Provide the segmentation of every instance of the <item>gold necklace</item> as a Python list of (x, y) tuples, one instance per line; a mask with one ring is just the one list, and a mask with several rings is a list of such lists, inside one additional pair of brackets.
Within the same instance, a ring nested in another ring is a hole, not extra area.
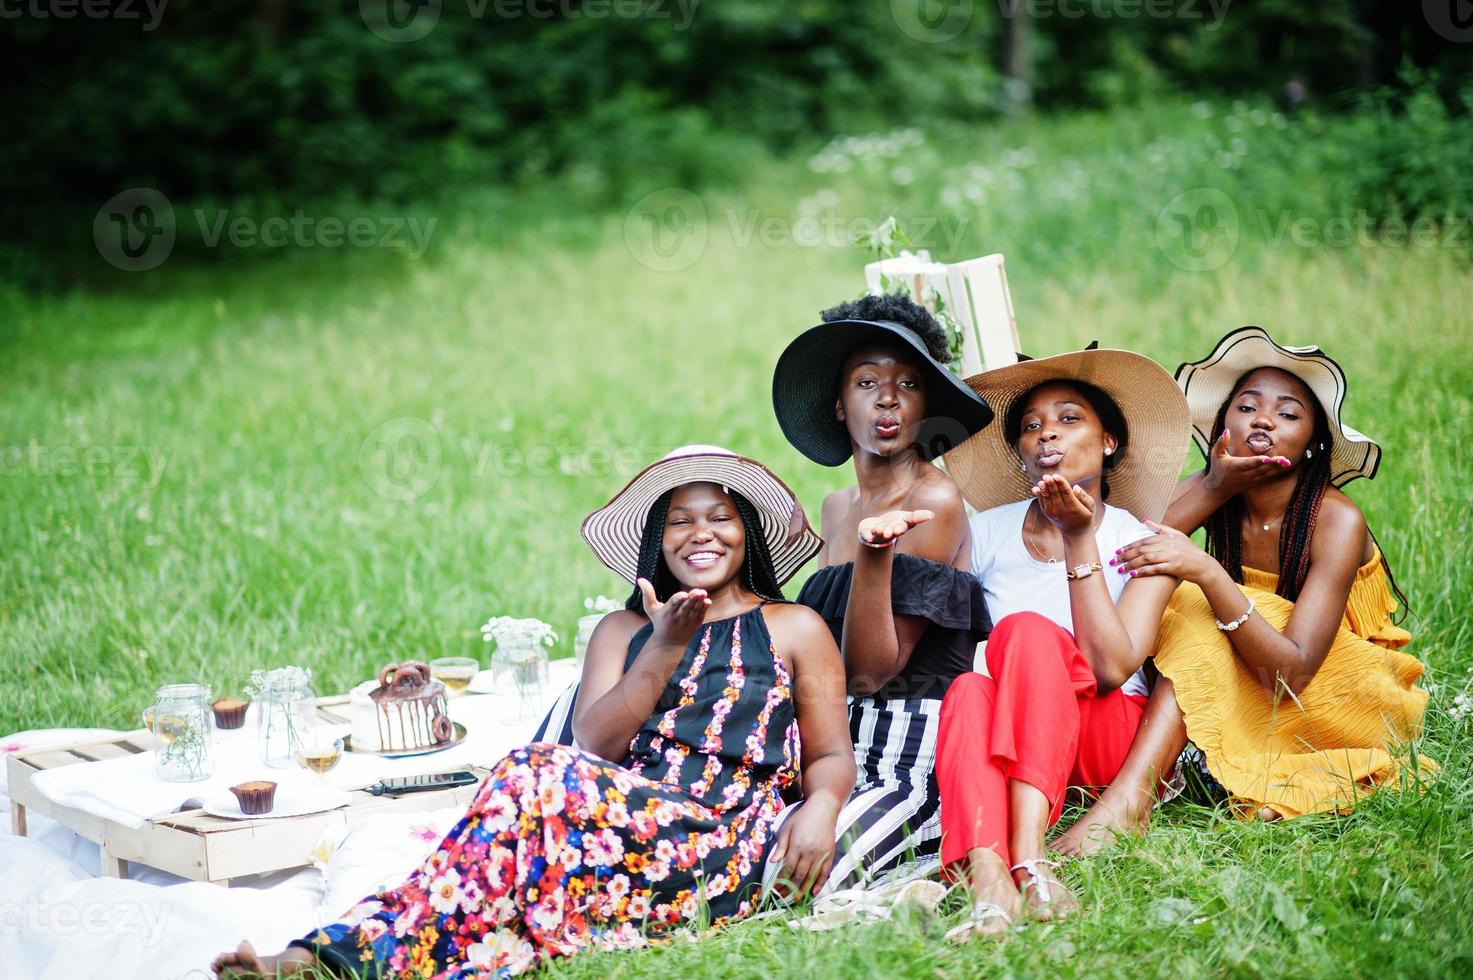
[(1047, 564), (1059, 564), (1062, 559), (1049, 557), (1045, 556), (1040, 549), (1036, 547), (1029, 541), (1028, 518), (1032, 516), (1036, 513), (1035, 507), (1031, 505), (1025, 515), (1025, 519), (1023, 531), (1025, 546), (1028, 549), (1032, 556), (1036, 556), (1038, 560)]
[[(1267, 532), (1271, 530), (1272, 525), (1281, 521), (1284, 515), (1282, 513), (1271, 520), (1261, 524), (1261, 528), (1263, 532)], [(1258, 523), (1255, 519), (1253, 522)]]

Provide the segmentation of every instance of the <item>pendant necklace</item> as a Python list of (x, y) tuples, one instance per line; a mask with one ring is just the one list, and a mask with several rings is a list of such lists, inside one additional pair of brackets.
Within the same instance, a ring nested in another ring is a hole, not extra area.
[(1046, 557), (1039, 548), (1032, 544), (1028, 531), (1027, 521), (1035, 512), (1031, 506), (1025, 517), (1023, 538), (1026, 546), (1033, 556), (1036, 556), (1038, 560), (1050, 565), (1059, 563), (1061, 559), (1050, 557)]

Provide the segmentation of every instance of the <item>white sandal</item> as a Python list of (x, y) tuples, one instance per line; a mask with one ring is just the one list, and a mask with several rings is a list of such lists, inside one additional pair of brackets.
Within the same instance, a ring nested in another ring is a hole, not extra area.
[[(1023, 884), (1019, 891), (1023, 894), (1025, 908), (1027, 904), (1027, 889), (1032, 889), (1038, 894), (1040, 902), (1044, 907), (1051, 907), (1053, 903), (1051, 883), (1039, 870), (1040, 865), (1051, 870), (1060, 867), (1059, 862), (1042, 858), (1031, 858), (1010, 866), (1010, 872), (1025, 871), (1029, 880)], [(1072, 910), (1056, 917), (1061, 918), (1073, 913)]]
[(873, 890), (854, 888), (837, 891), (816, 900), (809, 915), (789, 922), (789, 927), (796, 930), (824, 931), (853, 923), (876, 922), (890, 919), (896, 906), (909, 901), (933, 912), (947, 892), (947, 888), (939, 882), (926, 879), (916, 879), (889, 885)]
[[(950, 942), (963, 942), (975, 937), (990, 935), (1001, 936), (1014, 926), (1014, 922), (1012, 914), (997, 904), (987, 901), (979, 901), (973, 904), (968, 920), (948, 930), (945, 934), (945, 939)], [(977, 928), (993, 920), (1001, 920), (1006, 928), (995, 934), (977, 934)]]

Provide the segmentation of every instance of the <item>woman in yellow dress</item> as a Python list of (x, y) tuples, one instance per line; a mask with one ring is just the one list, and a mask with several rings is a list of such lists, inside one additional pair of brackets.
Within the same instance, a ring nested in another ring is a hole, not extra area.
[[(1243, 812), (1268, 819), (1347, 809), (1376, 788), (1396, 783), (1409, 770), (1428, 776), (1435, 766), (1406, 747), (1420, 732), (1428, 693), (1414, 686), (1424, 666), (1402, 650), (1411, 637), (1391, 620), (1396, 604), (1389, 570), (1360, 510), (1339, 488), (1356, 477), (1373, 477), (1381, 456), (1377, 443), (1339, 421), (1346, 383), (1340, 366), (1317, 348), (1282, 348), (1257, 326), (1231, 332), (1204, 360), (1182, 365), (1176, 375), (1192, 409), (1194, 436), (1208, 462), (1203, 471), (1183, 481), (1157, 535), (1126, 546), (1110, 561), (1116, 575), (1171, 575), (1183, 580), (1162, 621), (1154, 662), (1160, 674), (1135, 742), (1116, 780), (1054, 846), (1066, 854), (1092, 854), (1123, 829), (1145, 829), (1162, 776), (1169, 772), (1189, 739), (1209, 784)], [(1186, 536), (1200, 527), (1207, 533), (1205, 553)]]

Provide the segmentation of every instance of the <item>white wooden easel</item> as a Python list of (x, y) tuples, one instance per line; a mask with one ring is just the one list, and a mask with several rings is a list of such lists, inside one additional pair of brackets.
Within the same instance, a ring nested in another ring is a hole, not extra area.
[(873, 292), (880, 292), (882, 274), (892, 282), (901, 281), (909, 286), (912, 297), (934, 309), (934, 297), (939, 295), (963, 331), (961, 373), (964, 377), (1016, 363), (1020, 341), (1002, 254), (998, 253), (951, 264), (931, 262), (925, 251), (870, 263), (865, 266), (867, 286)]

